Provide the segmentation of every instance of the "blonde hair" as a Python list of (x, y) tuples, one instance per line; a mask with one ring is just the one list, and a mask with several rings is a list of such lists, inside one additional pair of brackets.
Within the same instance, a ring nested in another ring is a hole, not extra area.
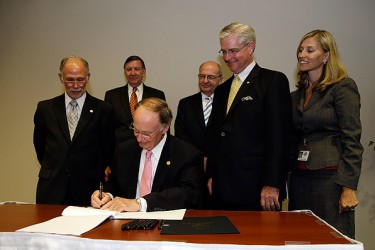
[[(326, 63), (323, 66), (323, 71), (318, 83), (316, 89), (321, 92), (325, 90), (329, 86), (337, 83), (341, 81), (342, 79), (347, 78), (347, 72), (342, 62), (334, 39), (332, 35), (328, 31), (322, 30), (313, 30), (302, 37), (297, 50), (297, 56), (298, 58), (299, 48), (304, 40), (313, 37), (323, 50), (325, 52), (329, 52), (329, 56)], [(303, 71), (299, 71), (297, 76), (298, 78), (297, 84), (297, 88), (302, 88), (307, 86), (309, 82), (308, 72)]]

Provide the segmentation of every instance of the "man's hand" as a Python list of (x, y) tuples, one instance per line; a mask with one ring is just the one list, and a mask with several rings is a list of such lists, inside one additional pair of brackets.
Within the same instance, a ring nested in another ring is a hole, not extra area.
[(354, 210), (357, 205), (358, 205), (358, 201), (354, 190), (346, 187), (343, 187), (339, 203), (339, 211), (340, 213), (343, 212)]
[(106, 209), (119, 212), (136, 212), (140, 210), (140, 206), (137, 202), (136, 199), (127, 199), (119, 197), (115, 197), (113, 200), (105, 204), (101, 209)]
[(105, 176), (104, 181), (107, 182), (109, 178), (110, 173), (111, 175), (111, 170), (109, 166), (107, 166), (104, 172), (105, 172)]
[(102, 195), (102, 200), (100, 200), (99, 190), (97, 190), (92, 194), (91, 199), (91, 203), (92, 207), (96, 208), (100, 208), (105, 204), (110, 201), (111, 201), (111, 197), (106, 193), (103, 192)]
[(212, 178), (209, 178), (207, 182), (207, 187), (210, 195), (212, 195)]
[(263, 210), (270, 211), (276, 211), (280, 210), (281, 206), (278, 199), (279, 197), (279, 189), (272, 187), (268, 186), (264, 186), (262, 189), (261, 194), (261, 205), (263, 209)]

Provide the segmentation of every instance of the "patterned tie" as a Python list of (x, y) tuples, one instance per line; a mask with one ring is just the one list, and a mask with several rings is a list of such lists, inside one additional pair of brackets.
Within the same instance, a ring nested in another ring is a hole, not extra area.
[(229, 110), (236, 95), (241, 85), (240, 84), (240, 80), (237, 74), (236, 73), (233, 83), (232, 83), (229, 95), (227, 106), (227, 114)]
[(134, 87), (132, 93), (131, 92), (130, 102), (130, 106), (132, 117), (134, 117), (134, 113), (135, 111), (134, 109), (137, 103), (138, 103), (137, 94), (136, 96), (137, 87)]
[(140, 197), (143, 197), (148, 194), (151, 193), (151, 187), (152, 169), (152, 161), (151, 163), (152, 150), (151, 152), (150, 150), (146, 152), (146, 157), (143, 171), (141, 180), (140, 191)]
[(205, 124), (207, 127), (207, 125), (210, 115), (212, 108), (212, 97), (205, 97), (206, 101), (206, 102), (205, 106), (203, 110), (204, 116)]
[(72, 140), (78, 121), (79, 117), (78, 116), (78, 102), (77, 104), (76, 100), (72, 100), (69, 102), (70, 108), (70, 109), (68, 113), (68, 122), (70, 137)]

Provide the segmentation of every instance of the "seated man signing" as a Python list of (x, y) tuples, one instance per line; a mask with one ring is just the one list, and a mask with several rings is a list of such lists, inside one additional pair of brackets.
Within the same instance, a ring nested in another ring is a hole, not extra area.
[(188, 208), (194, 208), (198, 201), (203, 173), (203, 156), (195, 147), (167, 133), (172, 121), (172, 113), (166, 102), (157, 98), (147, 98), (138, 103), (135, 108), (134, 121), (131, 127), (137, 140), (128, 140), (118, 145), (114, 156), (112, 173), (104, 188), (105, 192), (100, 200), (100, 194), (98, 190), (91, 195), (91, 205), (96, 208), (113, 210), (121, 212), (128, 211), (152, 211)]

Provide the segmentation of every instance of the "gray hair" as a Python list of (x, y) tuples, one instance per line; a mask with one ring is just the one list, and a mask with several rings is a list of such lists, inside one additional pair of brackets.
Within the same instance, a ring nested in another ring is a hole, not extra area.
[(224, 27), (219, 33), (219, 38), (222, 39), (226, 37), (231, 35), (240, 38), (240, 43), (244, 45), (245, 45), (252, 41), (254, 42), (254, 46), (255, 48), (256, 41), (256, 37), (254, 29), (249, 25), (236, 22), (234, 22)]

